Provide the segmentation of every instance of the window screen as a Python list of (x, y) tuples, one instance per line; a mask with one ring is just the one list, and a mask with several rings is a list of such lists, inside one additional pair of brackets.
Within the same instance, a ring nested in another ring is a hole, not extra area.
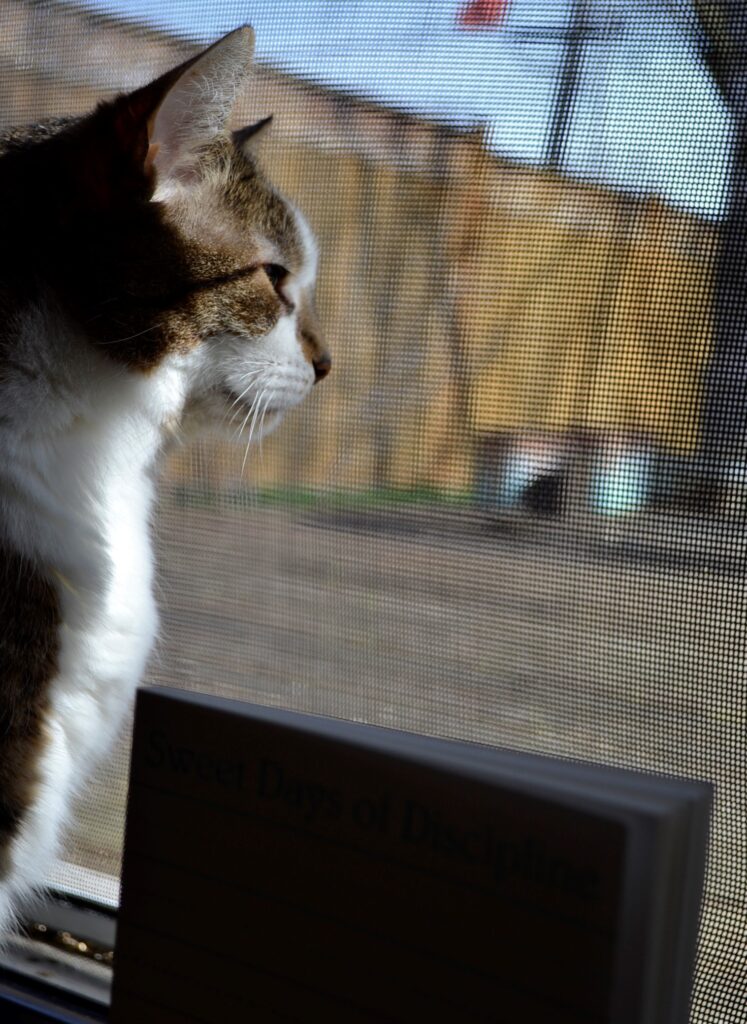
[[(303, 208), (321, 243), (319, 303), (334, 370), (277, 433), (251, 449), (208, 441), (179, 451), (165, 467), (156, 524), (161, 638), (150, 681), (434, 734), (713, 780), (717, 793), (692, 1020), (701, 1024), (747, 1021), (745, 963), (745, 517), (747, 513), (747, 253), (747, 101), (743, 88), (747, 17), (729, 0), (284, 0), (280, 2), (129, 0), (85, 4), (0, 0), (2, 122), (9, 124), (91, 108), (100, 97), (143, 83), (245, 20), (257, 30), (257, 74), (241, 105), (246, 119), (276, 115), (261, 158), (273, 178)], [(127, 764), (127, 737), (88, 790), (56, 881), (94, 898), (112, 898), (120, 861)]]

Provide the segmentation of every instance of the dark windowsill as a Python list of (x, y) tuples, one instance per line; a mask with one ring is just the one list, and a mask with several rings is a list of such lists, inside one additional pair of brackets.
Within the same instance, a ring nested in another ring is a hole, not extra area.
[(68, 894), (49, 891), (27, 901), (23, 913), (24, 923), (18, 934), (10, 938), (0, 954), (0, 1022), (63, 1022), (67, 1024), (100, 1024), (107, 1020), (111, 980), (111, 960), (116, 930), (116, 915), (112, 909)]
[(39, 1024), (45, 1022), (60, 1024), (106, 1024), (108, 1013), (106, 1007), (85, 998), (57, 989), (4, 967), (0, 967), (0, 1018), (4, 1024)]

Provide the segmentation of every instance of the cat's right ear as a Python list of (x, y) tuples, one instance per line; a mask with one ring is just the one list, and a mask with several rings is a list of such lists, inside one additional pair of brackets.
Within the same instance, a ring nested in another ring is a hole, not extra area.
[(166, 94), (155, 115), (150, 135), (150, 155), (160, 180), (187, 173), (196, 150), (225, 128), (239, 92), (250, 72), (254, 43), (254, 32), (248, 25), (228, 34), (203, 53), (181, 73)]
[(115, 103), (115, 129), (122, 145), (127, 148), (149, 183), (163, 182), (172, 178), (188, 178), (194, 165), (196, 151), (225, 128), (238, 94), (249, 74), (254, 44), (254, 33), (250, 26), (244, 26), (225, 36), (200, 54)]

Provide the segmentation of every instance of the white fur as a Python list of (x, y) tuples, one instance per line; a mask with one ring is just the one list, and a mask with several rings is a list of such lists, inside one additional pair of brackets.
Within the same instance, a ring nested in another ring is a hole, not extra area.
[(228, 336), (207, 339), (189, 354), (168, 356), (157, 369), (146, 375), (120, 367), (68, 328), (57, 310), (40, 305), (27, 319), (17, 343), (17, 367), (0, 380), (0, 525), (4, 542), (53, 569), (62, 613), (58, 673), (53, 683), (38, 798), (11, 847), (12, 871), (0, 884), (0, 932), (8, 928), (16, 898), (43, 881), (58, 850), (61, 832), (76, 793), (85, 783), (95, 762), (108, 753), (146, 665), (157, 633), (157, 614), (152, 594), (153, 569), (149, 528), (158, 458), (175, 424), (228, 423), (231, 433), (258, 436), (277, 425), (285, 411), (304, 399), (315, 379), (297, 338), (295, 312), (284, 315), (268, 335), (258, 340)]
[(302, 270), (291, 283), (291, 288), (295, 290), (291, 297), (293, 302), (297, 301), (304, 290), (313, 286), (316, 279), (318, 267), (318, 249), (314, 235), (308, 223), (300, 210), (294, 206), (293, 212), (302, 242), (304, 253), (304, 265)]

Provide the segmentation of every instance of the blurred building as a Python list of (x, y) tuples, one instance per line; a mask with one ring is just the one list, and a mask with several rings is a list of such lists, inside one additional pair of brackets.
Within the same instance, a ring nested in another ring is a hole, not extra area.
[[(480, 132), (460, 132), (260, 66), (236, 116), (245, 122), (272, 112), (277, 116), (263, 155), (274, 180), (298, 200), (318, 233), (322, 254), (319, 301), (334, 357), (334, 373), (246, 469), (258, 485), (351, 489), (394, 488), (470, 492), (485, 460), (517, 443), (555, 453), (580, 438), (609, 447), (688, 452), (696, 446), (703, 372), (712, 339), (708, 310), (716, 229), (710, 223), (645, 197), (637, 198), (491, 155)], [(13, 18), (14, 36), (0, 33), (3, 124), (90, 109), (102, 97), (139, 85), (196, 51), (189, 41), (68, 5), (0, 0), (0, 17)], [(175, 477), (188, 482), (196, 457), (212, 486), (233, 486), (240, 474), (242, 454), (219, 447), (180, 455), (171, 468)], [(18, 19), (25, 19), (23, 42), (19, 47)]]

